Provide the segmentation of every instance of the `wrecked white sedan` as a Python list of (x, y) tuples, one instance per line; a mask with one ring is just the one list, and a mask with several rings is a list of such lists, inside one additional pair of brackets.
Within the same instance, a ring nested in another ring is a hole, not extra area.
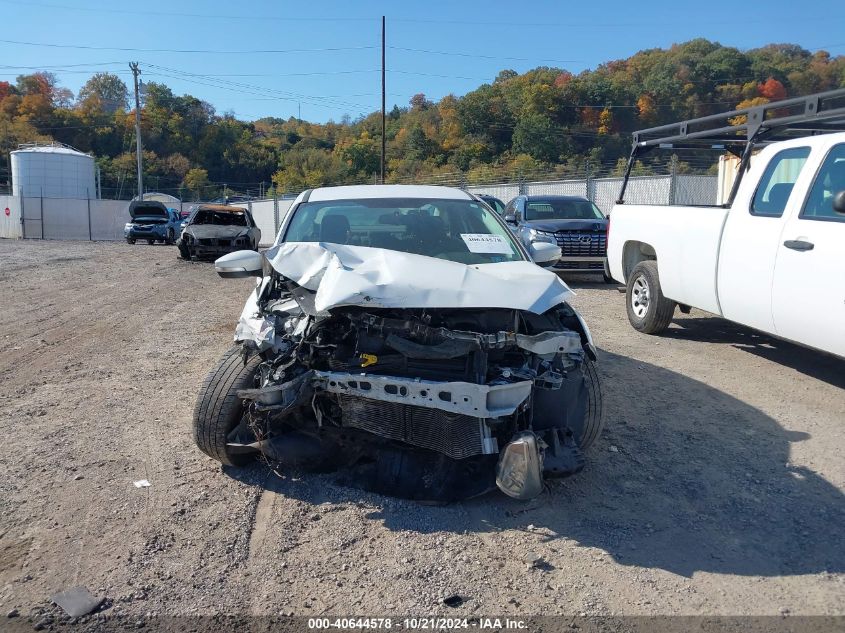
[(295, 199), (273, 247), (264, 254), (244, 250), (219, 258), (215, 265), (220, 276), (260, 278), (241, 315), (233, 346), (204, 380), (195, 409), (194, 432), (199, 449), (226, 465), (242, 465), (259, 455), (296, 467), (339, 470), (348, 484), (383, 493), (423, 501), (449, 501), (472, 497), (497, 487), (514, 498), (529, 499), (543, 491), (543, 478), (573, 474), (584, 467), (583, 451), (597, 439), (603, 424), (602, 400), (589, 329), (567, 301), (573, 293), (548, 267), (560, 257), (559, 247), (542, 242), (525, 249), (490, 208), (463, 190), (428, 186), (354, 186), (308, 190)]

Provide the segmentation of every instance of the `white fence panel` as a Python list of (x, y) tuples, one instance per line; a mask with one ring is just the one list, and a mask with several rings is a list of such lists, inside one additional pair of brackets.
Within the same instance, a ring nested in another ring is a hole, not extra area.
[(260, 246), (268, 246), (272, 244), (275, 238), (276, 230), (275, 211), (274, 200), (268, 198), (267, 200), (253, 201), (249, 203), (252, 215), (261, 233)]
[(88, 200), (84, 199), (50, 198), (42, 198), (42, 238), (49, 239), (87, 240), (91, 238), (90, 226), (90, 220), (88, 212)]
[(91, 200), (91, 222), (92, 232), (91, 239), (101, 241), (124, 240), (124, 226), (131, 218), (128, 212), (129, 202), (112, 200)]
[(681, 174), (676, 176), (673, 204), (680, 205), (717, 205), (719, 183), (718, 182), (718, 176)]
[(43, 224), (42, 220), (43, 210), (43, 198), (25, 198), (20, 198), (21, 202), (21, 213), (24, 220), (23, 227), (23, 236), (26, 238), (43, 238)]
[[(20, 198), (13, 196), (0, 195), (0, 238), (10, 238), (14, 239), (22, 237), (22, 230), (20, 210)], [(8, 208), (8, 215), (5, 213)]]
[(560, 180), (562, 181), (538, 182), (530, 182), (526, 184), (526, 191), (528, 195), (561, 195), (587, 197), (587, 184), (586, 180)]

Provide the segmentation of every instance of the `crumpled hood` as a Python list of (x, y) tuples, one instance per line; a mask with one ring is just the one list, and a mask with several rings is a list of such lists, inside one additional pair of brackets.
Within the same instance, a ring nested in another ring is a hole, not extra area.
[(607, 219), (595, 219), (589, 220), (577, 219), (571, 220), (561, 219), (553, 220), (529, 220), (524, 223), (527, 227), (548, 232), (555, 232), (563, 230), (568, 231), (606, 231)]
[(291, 242), (275, 246), (265, 253), (274, 270), (303, 287), (315, 292), (314, 307), (321, 312), (340, 306), (360, 306), (382, 308), (506, 308), (542, 313), (575, 295), (557, 275), (530, 262), (507, 262), (471, 265), (385, 249), (324, 243)]
[(217, 238), (232, 238), (240, 235), (245, 234), (249, 231), (249, 227), (243, 226), (210, 225), (197, 224), (199, 225), (188, 225), (185, 229), (186, 232), (198, 239)]

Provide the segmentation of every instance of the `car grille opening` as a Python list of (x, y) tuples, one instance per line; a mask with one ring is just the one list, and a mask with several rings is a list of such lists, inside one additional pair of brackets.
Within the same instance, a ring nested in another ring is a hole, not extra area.
[(569, 256), (602, 257), (606, 256), (607, 244), (607, 237), (605, 231), (589, 231), (577, 230), (575, 231), (559, 231), (555, 233), (557, 243), (561, 248), (563, 257)]
[(342, 412), (342, 425), (360, 429), (382, 437), (444, 454), (454, 459), (460, 459), (484, 454), (485, 437), (489, 437), (486, 426), (481, 419), (431, 408), (399, 404), (349, 396), (339, 395), (338, 399)]

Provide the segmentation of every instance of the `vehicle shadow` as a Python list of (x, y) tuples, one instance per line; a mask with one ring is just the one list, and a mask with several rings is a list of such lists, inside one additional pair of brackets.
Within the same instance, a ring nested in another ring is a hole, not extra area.
[(789, 367), (804, 374), (832, 385), (845, 389), (845, 361), (831, 355), (804, 347), (779, 339), (745, 326), (717, 317), (692, 317), (676, 318), (673, 322), (673, 326), (663, 333), (661, 337), (713, 343), (729, 344), (737, 349), (748, 352), (775, 363)]
[(679, 373), (601, 350), (599, 364), (604, 381), (607, 422), (606, 432), (589, 453), (587, 469), (572, 478), (552, 482), (542, 496), (528, 503), (512, 500), (497, 492), (463, 503), (431, 507), (337, 486), (336, 475), (266, 476), (264, 466), (229, 472), (242, 481), (311, 503), (358, 501), (377, 508), (367, 516), (393, 531), (471, 533), (529, 530), (539, 541), (566, 546), (600, 548), (620, 564), (662, 569), (688, 577), (697, 571), (754, 576), (792, 575), (845, 572), (845, 514), (845, 494), (810, 468), (790, 464), (790, 444), (810, 440), (810, 434), (785, 430), (771, 417), (735, 398)]
[(575, 289), (612, 290), (618, 294), (619, 290), (624, 285), (616, 283), (605, 283), (601, 274), (571, 273), (559, 273), (558, 275), (570, 288)]

